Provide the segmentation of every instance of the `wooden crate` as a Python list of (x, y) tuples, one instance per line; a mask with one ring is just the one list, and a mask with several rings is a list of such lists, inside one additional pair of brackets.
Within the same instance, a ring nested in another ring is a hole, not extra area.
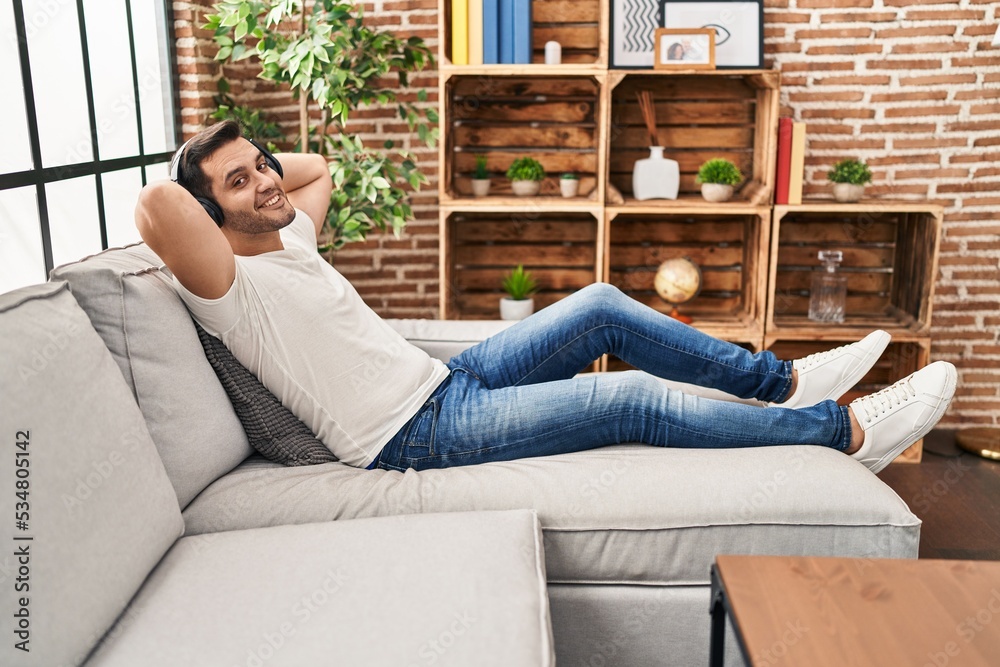
[[(542, 164), (548, 175), (542, 184), (539, 198), (564, 206), (591, 205), (597, 200), (600, 172), (601, 105), (600, 84), (594, 76), (540, 76), (453, 76), (442, 84), (444, 109), (442, 120), (443, 133), (441, 146), (443, 171), (439, 191), (442, 205), (462, 204), (477, 205), (486, 200), (510, 199), (516, 205), (506, 173), (512, 162), (521, 156), (530, 156)], [(489, 198), (475, 199), (471, 196), (471, 182), (477, 153), (485, 155), (492, 182)], [(569, 200), (561, 198), (559, 180), (562, 172), (573, 172), (580, 176), (580, 194)]]
[[(608, 86), (610, 110), (608, 184), (624, 197), (624, 203), (669, 207), (701, 202), (700, 187), (695, 181), (699, 166), (711, 158), (727, 158), (738, 166), (746, 179), (733, 201), (738, 204), (767, 205), (771, 200), (774, 178), (780, 73), (770, 71), (732, 72), (720, 70), (702, 73), (642, 72), (609, 71)], [(645, 90), (651, 91), (655, 104), (659, 143), (665, 147), (665, 157), (679, 162), (680, 184), (678, 201), (658, 200), (640, 203), (632, 199), (632, 173), (636, 160), (649, 157), (649, 141), (636, 93)], [(608, 201), (616, 204), (616, 194), (608, 194)]]
[(655, 291), (653, 283), (656, 270), (663, 261), (676, 257), (688, 257), (702, 268), (702, 289), (697, 297), (679, 307), (680, 311), (693, 317), (695, 327), (725, 340), (749, 343), (758, 347), (762, 344), (766, 287), (764, 282), (769, 229), (768, 213), (766, 209), (753, 213), (683, 213), (666, 211), (656, 214), (608, 213), (605, 280), (641, 302), (663, 313), (669, 313), (673, 307), (661, 299)]
[[(544, 63), (544, 46), (547, 41), (558, 41), (562, 46), (562, 63), (593, 65), (607, 62), (607, 39), (604, 35), (608, 32), (602, 25), (602, 15), (607, 16), (607, 0), (532, 0), (532, 64)], [(439, 0), (438, 6), (439, 24), (439, 62), (444, 70), (453, 67), (451, 56), (451, 0)], [(506, 67), (503, 65), (493, 65), (488, 67)]]
[(603, 12), (601, 0), (532, 0), (532, 37), (533, 63), (545, 63), (544, 50), (547, 41), (556, 41), (560, 43), (563, 63), (574, 64), (595, 64), (607, 62), (607, 39), (602, 36), (606, 31), (602, 28), (601, 17)]
[(451, 212), (444, 210), (441, 215), (442, 234), (450, 251), (442, 257), (441, 317), (445, 319), (499, 319), (499, 298), (504, 296), (500, 282), (516, 265), (521, 264), (534, 275), (541, 289), (534, 296), (536, 311), (598, 280), (598, 218), (591, 212), (536, 212), (532, 210), (500, 212)]
[[(767, 333), (774, 336), (798, 332), (808, 333), (815, 338), (858, 338), (877, 328), (885, 329), (898, 338), (923, 337), (929, 332), (942, 215), (940, 207), (916, 203), (874, 203), (846, 205), (816, 203), (793, 207), (775, 206), (773, 222)], [(812, 274), (821, 268), (816, 254), (822, 249), (839, 250), (844, 252), (843, 273), (847, 278), (848, 292), (844, 325), (829, 325), (812, 322), (807, 318)]]
[[(891, 342), (876, 364), (859, 383), (838, 400), (838, 404), (847, 405), (854, 399), (879, 390), (927, 365), (930, 359), (930, 338), (905, 342)], [(767, 348), (781, 359), (790, 360), (826, 350), (839, 345), (855, 342), (855, 339), (817, 341), (812, 339), (789, 339), (777, 338), (767, 335), (766, 340)], [(897, 461), (918, 463), (921, 459), (922, 453), (922, 439), (907, 449)]]

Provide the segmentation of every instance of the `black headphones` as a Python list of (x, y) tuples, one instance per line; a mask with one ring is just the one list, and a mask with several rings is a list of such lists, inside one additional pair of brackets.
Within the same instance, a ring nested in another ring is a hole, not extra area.
[[(224, 218), (223, 211), (216, 202), (206, 197), (195, 196), (196, 201), (200, 203), (208, 215), (220, 228), (223, 224)], [(260, 151), (268, 167), (283, 178), (283, 170), (278, 160), (263, 146), (259, 144), (253, 139), (246, 139)], [(187, 141), (178, 150), (172, 159), (170, 166), (170, 179), (175, 182), (180, 182), (181, 176), (181, 169), (180, 164), (185, 149), (191, 140)]]

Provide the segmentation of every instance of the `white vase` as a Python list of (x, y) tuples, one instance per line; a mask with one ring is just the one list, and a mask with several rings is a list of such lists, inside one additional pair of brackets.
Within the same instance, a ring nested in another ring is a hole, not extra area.
[(500, 298), (500, 315), (502, 320), (521, 320), (526, 318), (533, 313), (534, 307), (534, 302), (532, 298), (517, 300), (507, 297)]
[(484, 197), (488, 195), (490, 189), (491, 181), (490, 179), (471, 179), (472, 187), (472, 192), (475, 197)]
[(859, 201), (862, 197), (864, 193), (864, 185), (858, 185), (847, 183), (835, 183), (833, 187), (833, 193), (836, 201), (846, 203)]
[(654, 146), (650, 148), (650, 157), (635, 161), (633, 173), (633, 195), (637, 200), (656, 199), (677, 199), (679, 184), (679, 167), (677, 162), (663, 157), (664, 147)]
[(701, 192), (703, 197), (706, 201), (715, 203), (728, 201), (732, 196), (734, 187), (732, 185), (712, 183), (703, 183), (701, 186)]
[(571, 198), (577, 196), (579, 189), (579, 179), (560, 179), (560, 187), (561, 193), (564, 198)]
[(540, 181), (524, 180), (516, 180), (511, 182), (511, 187), (514, 194), (518, 196), (534, 196), (538, 194), (540, 189)]

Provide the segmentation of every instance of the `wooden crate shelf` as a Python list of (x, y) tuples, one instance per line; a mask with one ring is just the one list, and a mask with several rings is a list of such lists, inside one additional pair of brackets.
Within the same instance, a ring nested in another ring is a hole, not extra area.
[[(766, 70), (689, 71), (609, 68), (610, 0), (533, 0), (533, 55), (531, 64), (455, 66), (451, 61), (450, 0), (439, 0), (439, 87), (441, 139), (439, 147), (441, 318), (497, 319), (501, 277), (521, 262), (542, 284), (535, 308), (542, 308), (593, 282), (606, 281), (663, 313), (672, 309), (653, 290), (653, 275), (663, 259), (687, 255), (703, 268), (702, 294), (680, 308), (700, 331), (753, 350), (771, 349), (782, 358), (792, 359), (857, 340), (876, 328), (887, 329), (894, 339), (876, 366), (841, 402), (881, 388), (929, 363), (931, 308), (942, 222), (942, 208), (921, 202), (863, 201), (854, 205), (816, 200), (797, 206), (773, 206), (781, 72)], [(649, 156), (648, 138), (635, 93), (649, 89), (657, 107), (658, 141), (681, 168), (680, 194), (676, 200), (635, 200), (630, 185), (635, 161)], [(807, 318), (811, 274), (820, 249), (842, 249), (849, 291), (845, 324), (820, 326)], [(730, 203), (705, 203), (694, 178), (701, 164), (716, 156), (732, 160), (746, 177)], [(538, 197), (514, 197), (504, 173), (513, 160), (524, 155), (538, 159), (549, 174)], [(470, 183), (477, 153), (486, 155), (492, 182), (490, 197), (472, 198)], [(579, 197), (562, 199), (557, 178), (565, 171), (582, 175)], [(558, 40), (563, 48), (563, 64), (544, 65), (544, 42)], [(623, 361), (606, 357), (595, 366), (603, 372), (628, 369)], [(899, 460), (919, 462), (922, 448), (917, 442)]]
[(604, 280), (619, 287), (627, 294), (661, 312), (668, 313), (673, 308), (657, 295), (653, 286), (655, 273), (660, 263), (673, 257), (688, 257), (701, 267), (703, 280), (700, 294), (679, 309), (694, 318), (693, 326), (715, 336), (735, 342), (747, 342), (759, 347), (763, 340), (766, 286), (763, 280), (769, 228), (769, 212), (762, 210), (748, 213), (675, 213), (641, 214), (608, 212)]
[[(561, 199), (559, 181), (562, 172), (572, 172), (580, 176), (580, 196), (576, 198), (578, 205), (599, 203), (603, 185), (601, 143), (603, 120), (599, 80), (592, 76), (454, 76), (442, 83), (443, 112), (441, 122), (445, 129), (441, 144), (442, 171), (439, 188), (441, 203), (446, 206), (476, 206), (503, 203), (514, 197), (505, 174), (514, 159), (528, 155), (541, 163), (548, 175), (541, 185), (539, 201)], [(472, 197), (471, 182), (477, 153), (485, 156), (492, 183), (489, 197), (479, 199)]]
[(502, 277), (520, 263), (535, 276), (540, 288), (534, 296), (536, 311), (598, 280), (599, 259), (598, 254), (598, 218), (591, 212), (543, 212), (531, 211), (509, 212), (451, 211), (443, 210), (441, 215), (442, 247), (450, 248), (447, 253), (442, 252), (442, 266), (445, 270), (441, 293), (441, 306), (444, 319), (498, 319), (499, 300), (504, 294), (501, 288)]
[[(747, 179), (738, 189), (734, 202), (751, 205), (770, 205), (773, 189), (780, 74), (772, 71), (717, 71), (690, 73), (615, 70), (608, 74), (607, 93), (610, 113), (608, 165), (609, 203), (617, 205), (617, 193), (621, 194), (624, 205), (646, 205), (650, 202), (636, 202), (632, 196), (632, 174), (635, 161), (649, 156), (648, 138), (636, 94), (644, 89), (652, 92), (656, 110), (659, 144), (665, 146), (665, 157), (679, 162), (681, 206), (701, 200), (700, 189), (695, 180), (699, 166), (711, 158), (726, 158), (735, 163)], [(674, 203), (663, 201), (656, 204), (668, 207)]]
[(601, 208), (592, 193), (591, 197), (581, 197), (565, 198), (558, 195), (543, 195), (532, 197), (526, 197), (509, 195), (505, 196), (490, 196), (477, 198), (467, 197), (445, 197), (441, 199), (439, 205), (443, 208), (468, 211), (499, 212), (533, 211), (540, 212), (555, 212), (567, 210), (585, 210), (590, 211)]
[[(902, 342), (892, 341), (873, 368), (863, 377), (861, 381), (838, 400), (838, 404), (847, 405), (856, 398), (879, 390), (927, 365), (930, 359), (930, 338)], [(785, 338), (769, 335), (765, 338), (766, 348), (782, 359), (794, 359), (829, 349), (833, 346), (855, 342), (855, 338), (830, 339), (819, 341), (804, 336)], [(915, 463), (920, 461), (922, 456), (922, 440), (915, 443), (902, 454), (898, 461)]]
[(606, 209), (613, 217), (622, 214), (695, 214), (699, 215), (716, 214), (765, 214), (770, 215), (771, 206), (755, 204), (744, 201), (734, 201), (718, 203), (708, 203), (700, 196), (686, 195), (674, 200), (652, 200), (638, 201), (631, 198), (620, 204), (612, 204), (606, 201)]
[[(812, 202), (801, 206), (775, 206), (773, 220), (767, 327), (768, 335), (779, 337), (803, 332), (816, 339), (858, 338), (877, 328), (886, 329), (898, 340), (917, 340), (928, 335), (942, 221), (941, 207), (917, 203), (874, 202), (850, 205)], [(819, 269), (817, 254), (821, 249), (840, 250), (844, 252), (843, 273), (847, 278), (848, 292), (845, 323), (833, 325), (812, 322), (807, 317), (811, 279), (814, 271)]]
[[(607, 0), (532, 0), (532, 64), (544, 64), (544, 45), (551, 40), (558, 41), (562, 47), (562, 63), (568, 65), (602, 65), (607, 63), (607, 30), (603, 27), (608, 15)], [(480, 66), (456, 66), (451, 61), (451, 1), (441, 0), (439, 4), (439, 45), (438, 60), (442, 69), (477, 69), (481, 67), (527, 67), (508, 65)]]
[(443, 64), (438, 67), (439, 76), (443, 78), (449, 78), (453, 76), (596, 76), (604, 74), (607, 70), (601, 66), (592, 64), (575, 64), (563, 63), (559, 65), (547, 65), (543, 63), (539, 64), (516, 65), (502, 64), (457, 66), (452, 64)]

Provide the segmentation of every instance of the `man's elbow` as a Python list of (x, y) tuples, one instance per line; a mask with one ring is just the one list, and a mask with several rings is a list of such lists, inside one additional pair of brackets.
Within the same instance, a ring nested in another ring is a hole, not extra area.
[(332, 177), (330, 173), (329, 164), (325, 156), (318, 154), (314, 154), (316, 171), (317, 175), (317, 180), (329, 184), (332, 188)]
[(171, 183), (167, 181), (159, 181), (147, 185), (140, 191), (134, 215), (136, 227), (144, 241), (149, 244), (151, 238), (155, 236), (157, 227), (157, 211), (162, 211), (168, 198)]
[(155, 184), (146, 185), (140, 192), (134, 213), (135, 225), (144, 240), (151, 226), (152, 220), (150, 214), (153, 204), (152, 200), (156, 196), (153, 192)]

